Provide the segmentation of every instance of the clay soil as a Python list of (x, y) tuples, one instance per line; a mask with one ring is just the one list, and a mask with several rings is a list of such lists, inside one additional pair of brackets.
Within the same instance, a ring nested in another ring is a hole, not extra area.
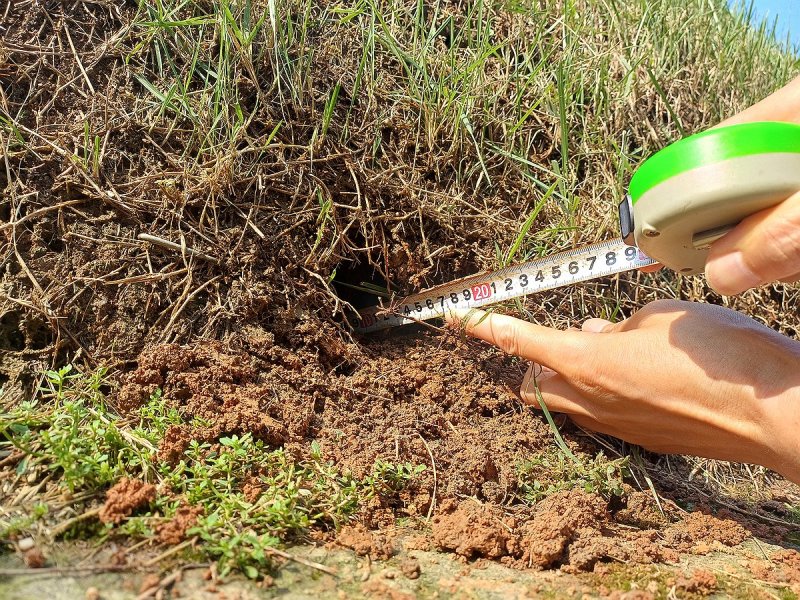
[[(0, 367), (6, 406), (31, 396), (42, 370), (70, 362), (87, 371), (101, 366), (111, 368), (110, 403), (121, 418), (134, 414), (157, 388), (184, 421), (170, 428), (158, 447), (159, 458), (176, 463), (191, 440), (214, 442), (222, 436), (247, 433), (303, 458), (315, 440), (335, 467), (363, 476), (378, 460), (426, 466), (394, 504), (375, 503), (339, 532), (338, 543), (377, 559), (392, 556), (392, 535), (401, 517), (421, 524), (420, 546), (454, 554), (466, 560), (490, 559), (523, 569), (595, 570), (608, 563), (676, 562), (681, 555), (731, 547), (753, 537), (787, 547), (761, 576), (796, 577), (799, 555), (786, 540), (791, 526), (784, 506), (799, 499), (797, 488), (770, 474), (760, 476), (759, 497), (745, 501), (721, 493), (713, 475), (698, 481), (695, 461), (646, 455), (621, 497), (606, 498), (580, 489), (563, 491), (531, 506), (521, 498), (518, 465), (528, 457), (554, 453), (554, 438), (541, 413), (521, 403), (516, 393), (524, 364), (436, 325), (361, 338), (351, 332), (343, 302), (370, 302), (349, 288), (367, 279), (403, 293), (496, 266), (494, 243), (509, 248), (540, 190), (512, 162), (499, 160), (488, 165), (494, 186), (484, 189), (479, 170), (460, 171), (463, 161), (479, 162), (469, 137), (415, 136), (418, 107), (389, 93), (404, 76), (403, 65), (385, 49), (378, 51), (377, 87), (371, 100), (362, 91), (337, 106), (326, 138), (317, 129), (332, 85), (339, 81), (344, 97), (354, 89), (360, 50), (355, 32), (340, 24), (334, 46), (325, 30), (311, 28), (306, 42), (319, 50), (308, 65), (318, 91), (301, 100), (280, 99), (275, 66), (266, 58), (236, 70), (238, 97), (246, 122), (231, 140), (204, 146), (187, 116), (160, 115), (136, 73), (154, 77), (152, 57), (138, 48), (145, 35), (130, 26), (137, 14), (136, 4), (16, 2), (6, 8), (0, 36), (0, 108), (26, 143), (20, 144), (5, 130), (0, 209), (0, 242), (3, 256), (0, 304)], [(659, 278), (632, 273), (621, 278), (554, 293), (528, 303), (529, 317), (562, 327), (619, 302), (622, 317), (658, 294)], [(792, 288), (776, 288), (733, 305), (746, 311), (758, 305), (761, 320), (792, 336), (800, 322), (790, 314)], [(111, 491), (100, 519), (116, 523), (155, 492), (140, 482), (127, 481)], [(647, 126), (669, 128), (668, 118), (649, 110), (656, 93), (636, 87), (626, 128), (648, 141)], [(583, 457), (627, 452), (619, 441), (590, 437), (556, 416), (569, 446)], [(556, 115), (541, 113), (531, 161), (558, 160)], [(720, 302), (699, 280), (669, 281), (677, 297)], [(197, 514), (187, 506), (176, 523), (157, 532), (163, 542), (178, 543)], [(598, 207), (584, 209), (578, 218), (598, 236), (611, 226)], [(80, 163), (86, 130), (102, 150), (100, 164)], [(685, 584), (699, 594), (714, 587), (713, 575), (701, 573)], [(701, 129), (712, 116), (687, 109), (683, 124)], [(499, 34), (518, 35), (527, 25), (507, 15)], [(549, 206), (538, 216), (537, 228), (552, 225), (560, 211)], [(646, 468), (661, 499), (660, 510), (642, 477)], [(611, 166), (585, 163), (587, 182)], [(431, 62), (448, 49), (442, 41), (431, 50)], [(457, 5), (448, 6), (457, 24), (463, 17)], [(504, 76), (491, 70), (487, 87)], [(328, 216), (320, 216), (320, 203), (330, 202)], [(323, 540), (336, 541), (336, 531), (324, 531)], [(503, 137), (487, 124), (485, 136)], [(212, 38), (201, 52), (216, 52)]]

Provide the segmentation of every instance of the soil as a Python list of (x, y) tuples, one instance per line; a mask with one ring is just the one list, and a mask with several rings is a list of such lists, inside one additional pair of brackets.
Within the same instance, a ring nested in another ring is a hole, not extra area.
[(23, 560), (26, 567), (33, 569), (43, 568), (46, 564), (47, 558), (41, 549), (37, 547), (34, 547), (22, 553)]
[(136, 479), (123, 478), (107, 491), (105, 502), (100, 511), (99, 518), (101, 522), (119, 524), (136, 510), (152, 502), (156, 496), (156, 490), (155, 486)]
[(694, 550), (701, 552), (706, 551), (709, 543), (716, 542), (728, 546), (737, 545), (752, 535), (748, 530), (739, 523), (731, 519), (720, 518), (699, 512), (687, 513), (679, 524), (671, 525), (664, 530), (664, 539), (669, 546), (683, 552)]
[(195, 525), (197, 519), (203, 512), (203, 508), (199, 506), (191, 506), (185, 505), (179, 507), (173, 517), (168, 521), (158, 526), (156, 532), (159, 541), (166, 544), (175, 545), (185, 540), (187, 529)]
[(379, 560), (385, 560), (391, 557), (394, 553), (394, 549), (391, 536), (377, 532), (370, 532), (361, 522), (354, 525), (346, 525), (341, 528), (337, 536), (337, 543), (344, 547), (354, 550), (357, 555), (364, 556)]
[(630, 563), (677, 562), (681, 552), (707, 553), (713, 547), (735, 546), (751, 536), (739, 523), (702, 513), (688, 513), (680, 520), (664, 529), (629, 529), (608, 511), (608, 503), (598, 496), (577, 490), (552, 494), (533, 508), (517, 511), (512, 516), (493, 505), (467, 500), (462, 502), (446, 501), (433, 521), (432, 534), (434, 544), (440, 549), (451, 551), (467, 559), (482, 558), (501, 559), (506, 564), (522, 568), (546, 569), (560, 566), (563, 572), (591, 571), (598, 563), (618, 561)]
[(773, 581), (778, 581), (787, 582), (796, 586), (800, 586), (800, 552), (793, 549), (786, 549), (775, 552), (770, 556), (774, 573), (767, 579)]
[(716, 576), (708, 570), (702, 569), (698, 569), (693, 572), (690, 578), (679, 578), (676, 584), (676, 588), (688, 593), (704, 596), (712, 594), (716, 589), (718, 584)]
[[(218, 342), (199, 343), (189, 348), (175, 345), (158, 346), (143, 353), (137, 369), (127, 376), (116, 400), (122, 412), (138, 408), (157, 387), (171, 406), (179, 409), (187, 424), (171, 427), (158, 449), (162, 459), (177, 460), (191, 439), (214, 441), (222, 435), (250, 433), (269, 442), (306, 452), (308, 440), (318, 440), (326, 459), (360, 476), (369, 472), (377, 459), (427, 465), (427, 470), (416, 480), (413, 494), (407, 496), (409, 514), (426, 515), (434, 495), (434, 467), (436, 472), (436, 493), (449, 496), (461, 493), (498, 502), (514, 493), (517, 475), (515, 468), (519, 460), (551, 445), (550, 432), (534, 412), (520, 403), (515, 391), (520, 369), (514, 362), (499, 353), (455, 336), (427, 334), (374, 342), (360, 347), (342, 344), (335, 349), (342, 366), (332, 371), (321, 366), (316, 351), (287, 349), (275, 343), (273, 335), (250, 328), (250, 338), (241, 334), (226, 347)], [(199, 427), (188, 425), (196, 416), (212, 425)]]
[(410, 557), (405, 559), (401, 562), (399, 567), (402, 574), (406, 577), (410, 579), (415, 579), (419, 578), (421, 573), (421, 569), (419, 561), (412, 557)]

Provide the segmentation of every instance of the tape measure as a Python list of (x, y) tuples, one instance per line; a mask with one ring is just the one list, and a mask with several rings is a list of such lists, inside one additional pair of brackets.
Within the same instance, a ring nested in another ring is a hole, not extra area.
[(452, 309), (474, 308), (648, 266), (657, 262), (680, 273), (690, 274), (703, 272), (709, 246), (749, 215), (777, 204), (800, 190), (800, 125), (775, 122), (758, 122), (713, 129), (681, 140), (656, 153), (639, 167), (631, 180), (628, 196), (619, 204), (620, 238), (570, 250), (499, 270), (454, 281), (395, 301), (361, 310), (356, 331), (366, 333), (441, 317)]

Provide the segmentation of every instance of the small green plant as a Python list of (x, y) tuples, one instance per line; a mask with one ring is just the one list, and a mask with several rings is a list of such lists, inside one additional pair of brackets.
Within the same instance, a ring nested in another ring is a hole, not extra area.
[(582, 456), (577, 462), (564, 456), (560, 451), (548, 453), (541, 453), (518, 464), (518, 488), (523, 499), (528, 502), (535, 503), (550, 495), (561, 491), (580, 488), (588, 492), (596, 493), (606, 498), (623, 495), (623, 479), (628, 471), (628, 457), (610, 460), (601, 452), (592, 459)]
[(379, 459), (375, 464), (372, 472), (365, 480), (365, 484), (374, 490), (374, 493), (381, 493), (387, 491), (398, 492), (405, 488), (409, 482), (426, 470), (426, 465), (413, 465), (409, 463), (397, 464), (390, 463)]
[[(304, 535), (312, 527), (336, 528), (350, 520), (370, 499), (395, 495), (426, 467), (377, 460), (371, 472), (361, 479), (340, 471), (323, 457), (320, 445), (312, 441), (307, 458), (297, 460), (280, 448), (273, 448), (249, 434), (224, 436), (215, 444), (193, 440), (176, 465), (156, 460), (157, 444), (170, 426), (187, 423), (183, 416), (156, 390), (141, 409), (135, 421), (122, 421), (106, 406), (101, 388), (105, 380), (105, 370), (84, 375), (70, 366), (47, 372), (38, 399), (18, 404), (0, 424), (0, 434), (6, 439), (0, 446), (12, 446), (25, 454), (17, 466), (18, 473), (37, 477), (46, 472), (74, 495), (97, 496), (122, 477), (137, 478), (161, 484), (171, 494), (158, 496), (147, 512), (131, 516), (117, 526), (83, 527), (69, 533), (89, 536), (123, 535), (134, 538), (152, 537), (159, 523), (169, 520), (183, 504), (203, 508), (195, 524), (186, 534), (201, 539), (200, 552), (204, 558), (218, 561), (221, 575), (237, 570), (255, 578), (269, 566), (271, 548)], [(6, 519), (0, 517), (0, 538), (22, 533), (48, 515), (48, 505), (39, 503)]]
[(34, 524), (45, 517), (48, 513), (49, 509), (47, 505), (41, 502), (36, 502), (30, 510), (24, 514), (15, 516), (8, 520), (0, 519), (0, 540), (17, 537), (24, 532), (32, 528)]

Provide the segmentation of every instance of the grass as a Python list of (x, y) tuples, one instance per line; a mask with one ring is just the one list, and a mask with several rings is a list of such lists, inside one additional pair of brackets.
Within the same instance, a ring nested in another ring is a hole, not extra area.
[[(713, 124), (778, 87), (797, 70), (798, 56), (774, 41), (766, 27), (754, 27), (749, 13), (730, 14), (722, 0), (549, 1), (538, 3), (480, 0), (457, 12), (441, 3), (358, 0), (320, 4), (307, 0), (256, 2), (139, 0), (113, 39), (112, 49), (122, 57), (131, 96), (113, 107), (119, 118), (150, 136), (149, 149), (168, 158), (169, 167), (129, 171), (131, 179), (121, 186), (112, 174), (124, 167), (127, 149), (115, 154), (105, 140), (109, 119), (93, 113), (82, 120), (75, 152), (51, 143), (76, 157), (77, 167), (96, 192), (106, 183), (156, 233), (173, 239), (175, 220), (185, 222), (184, 231), (212, 253), (228, 246), (225, 230), (245, 222), (257, 242), (268, 238), (263, 221), (277, 209), (286, 224), (315, 231), (297, 251), (310, 273), (297, 273), (298, 284), (331, 296), (330, 287), (318, 289), (343, 262), (370, 263), (386, 276), (392, 289), (410, 293), (409, 282), (386, 271), (385, 231), (401, 220), (405, 225), (389, 234), (391, 243), (425, 240), (418, 252), (430, 255), (444, 244), (435, 231), (448, 231), (456, 243), (482, 218), (481, 244), (463, 248), (471, 271), (494, 268), (516, 256), (521, 260), (617, 233), (612, 211), (638, 162), (670, 141)], [(30, 119), (25, 108), (6, 101), (0, 108), (4, 145), (19, 144), (33, 150), (41, 140), (18, 125)], [(260, 198), (266, 181), (293, 198), (268, 209)], [(460, 273), (434, 263), (437, 280), (425, 278), (412, 287), (434, 284)], [(386, 214), (395, 196), (415, 198), (399, 216)], [(341, 175), (353, 180), (355, 189), (339, 192)], [(683, 286), (662, 272), (660, 285)], [(184, 198), (175, 212), (168, 209), (176, 198)], [(342, 309), (333, 297), (327, 300), (334, 310)], [(494, 244), (510, 250), (496, 254)]]
[(518, 467), (518, 483), (519, 493), (524, 501), (535, 504), (553, 493), (578, 488), (590, 493), (595, 493), (607, 499), (624, 495), (623, 482), (628, 475), (628, 458), (608, 459), (602, 451), (593, 458), (582, 454), (579, 458), (566, 456), (559, 449), (546, 453), (541, 453), (521, 461)]
[[(7, 455), (17, 451), (22, 455), (16, 466), (17, 487), (33, 486), (44, 490), (34, 505), (11, 505), (0, 516), (0, 541), (8, 541), (46, 530), (70, 537), (153, 539), (159, 526), (174, 517), (180, 506), (202, 507), (197, 523), (186, 532), (188, 537), (200, 540), (194, 552), (198, 560), (216, 560), (223, 576), (235, 569), (254, 579), (272, 567), (270, 550), (288, 541), (301, 539), (313, 528), (339, 528), (373, 500), (390, 501), (426, 467), (377, 461), (371, 472), (361, 479), (339, 471), (322, 458), (319, 447), (313, 442), (305, 459), (297, 461), (282, 449), (270, 448), (249, 434), (219, 438), (219, 444), (192, 442), (175, 465), (158, 459), (156, 448), (169, 426), (184, 422), (178, 411), (169, 407), (157, 391), (140, 410), (137, 419), (120, 420), (106, 404), (101, 390), (107, 375), (103, 370), (83, 376), (69, 366), (47, 373), (41, 395), (10, 410), (0, 426), (0, 451)], [(124, 476), (156, 484), (159, 492), (154, 501), (118, 525), (80, 520), (72, 527), (60, 527), (64, 515), (84, 511), (103, 497), (104, 491)], [(255, 497), (247, 496), (245, 484), (259, 486)], [(61, 502), (65, 490), (75, 502)]]

